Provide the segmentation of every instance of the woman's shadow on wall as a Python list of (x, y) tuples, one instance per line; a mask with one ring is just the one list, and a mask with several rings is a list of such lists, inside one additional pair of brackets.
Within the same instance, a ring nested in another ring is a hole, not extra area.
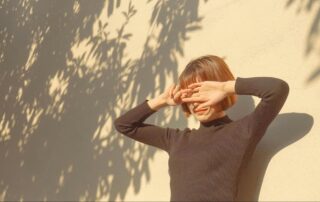
[[(313, 125), (313, 117), (304, 113), (288, 113), (280, 114), (278, 115), (269, 126), (264, 136), (258, 144), (255, 151), (252, 155), (250, 162), (246, 166), (240, 176), (240, 180), (238, 190), (237, 201), (258, 201), (263, 180), (270, 160), (282, 149), (297, 141), (303, 137), (309, 132)], [(248, 96), (238, 96), (238, 101), (236, 105), (228, 111), (228, 115), (230, 115), (231, 119), (236, 120), (240, 118), (244, 115), (252, 112), (255, 107), (252, 97)], [(274, 179), (275, 183), (278, 179)]]

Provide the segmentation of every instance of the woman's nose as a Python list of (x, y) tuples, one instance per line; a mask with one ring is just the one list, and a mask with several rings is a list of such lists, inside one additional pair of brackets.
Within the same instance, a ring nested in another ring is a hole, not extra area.
[(194, 108), (198, 106), (200, 104), (198, 103), (193, 103)]

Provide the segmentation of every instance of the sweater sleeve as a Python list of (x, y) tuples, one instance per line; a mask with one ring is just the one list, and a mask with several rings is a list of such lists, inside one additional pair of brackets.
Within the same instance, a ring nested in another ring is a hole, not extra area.
[(157, 111), (151, 108), (147, 102), (147, 98), (146, 100), (115, 119), (114, 124), (116, 130), (120, 133), (132, 139), (148, 145), (156, 147), (161, 149), (169, 153), (170, 145), (171, 140), (174, 135), (180, 131), (177, 127), (176, 129), (166, 127), (162, 127), (151, 124), (143, 123), (147, 118)]
[(255, 108), (253, 112), (245, 116), (245, 124), (248, 130), (249, 134), (256, 136), (261, 138), (261, 137), (265, 132), (270, 123), (272, 122), (280, 111), (284, 104), (286, 100), (289, 93), (289, 87), (288, 83), (283, 80), (277, 78), (271, 77), (253, 77), (247, 78), (237, 77), (235, 83), (235, 93), (241, 95), (252, 95), (261, 98), (260, 102), (258, 104)]

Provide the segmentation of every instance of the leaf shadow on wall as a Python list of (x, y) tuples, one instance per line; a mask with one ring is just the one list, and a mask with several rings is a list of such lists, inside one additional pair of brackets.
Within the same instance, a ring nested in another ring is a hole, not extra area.
[[(136, 10), (130, 1), (123, 12), (124, 19), (118, 30), (110, 30), (107, 22), (98, 22), (98, 33), (93, 33), (93, 27), (104, 6), (104, 2), (72, 1), (37, 1), (9, 0), (0, 2), (0, 38), (2, 38), (0, 60), (0, 92), (3, 94), (0, 107), (1, 127), (0, 144), (0, 195), (3, 200), (18, 201), (18, 200), (31, 201), (41, 200), (60, 201), (97, 200), (102, 199), (112, 201), (117, 198), (124, 199), (129, 187), (133, 185), (135, 192), (139, 192), (143, 178), (150, 180), (150, 163), (155, 155), (156, 149), (140, 144), (136, 147), (133, 141), (124, 138), (113, 129), (110, 123), (117, 115), (116, 108), (123, 112), (125, 103), (128, 109), (133, 107), (135, 102), (144, 100), (147, 95), (155, 96), (155, 89), (163, 91), (167, 83), (167, 76), (171, 75), (175, 80), (178, 76), (177, 55), (183, 55), (183, 43), (189, 39), (188, 34), (201, 28), (199, 24), (202, 18), (198, 14), (199, 1), (151, 1), (155, 4), (150, 21), (150, 26), (155, 25), (160, 27), (158, 36), (153, 34), (147, 37), (140, 59), (127, 57), (127, 47), (132, 36), (126, 29)], [(78, 56), (74, 55), (71, 48), (86, 40), (90, 48)], [(169, 122), (181, 122), (181, 112), (177, 118), (175, 109), (173, 115), (166, 121), (159, 115), (155, 121), (158, 126)], [(109, 1), (108, 16), (120, 9), (120, 1)], [(129, 97), (125, 96), (131, 84), (133, 91)], [(155, 77), (161, 81), (160, 86), (156, 85)], [(112, 31), (117, 32), (115, 37), (110, 36)], [(94, 64), (88, 65), (87, 60), (92, 60)]]
[(307, 35), (305, 51), (305, 56), (307, 57), (311, 55), (311, 54), (315, 54), (318, 58), (319, 59), (318, 64), (314, 69), (313, 71), (306, 80), (305, 82), (306, 84), (310, 84), (320, 77), (320, 56), (319, 58), (320, 52), (320, 1), (316, 0), (288, 0), (285, 6), (287, 8), (292, 7), (297, 5), (296, 9), (296, 13), (298, 14), (302, 12), (311, 12), (312, 9), (316, 9), (316, 13), (308, 33)]
[[(257, 145), (248, 163), (242, 171), (240, 175), (238, 195), (236, 201), (259, 201), (259, 197), (263, 180), (269, 163), (274, 156), (282, 149), (294, 143), (304, 137), (311, 129), (314, 122), (312, 116), (304, 113), (284, 113), (278, 115), (271, 123), (264, 135)], [(255, 109), (255, 105), (251, 96), (238, 95), (239, 97), (239, 103), (237, 103), (235, 107), (230, 110), (230, 116), (237, 120), (240, 117), (251, 112)], [(273, 179), (276, 184), (278, 179)]]
[[(77, 71), (79, 67), (67, 67), (67, 57), (73, 45), (91, 35), (93, 23), (103, 7), (103, 1), (95, 3), (83, 1), (34, 1), (10, 0), (0, 2), (1, 18), (0, 36), (2, 40), (1, 49), (0, 71), (1, 79), (0, 91), (2, 95), (0, 115), (1, 121), (6, 127), (1, 127), (0, 164), (0, 194), (3, 200), (15, 201), (24, 200), (28, 201), (43, 200), (66, 200), (84, 198), (92, 199), (95, 195), (99, 177), (103, 173), (90, 171), (90, 167), (94, 162), (94, 146), (90, 140), (90, 135), (96, 125), (92, 116), (88, 123), (83, 114), (90, 116), (96, 111), (87, 111), (85, 106), (89, 104), (84, 87), (89, 83), (85, 78), (79, 78)], [(57, 81), (61, 84), (59, 88), (52, 88)]]
[[(155, 25), (160, 29), (158, 34), (148, 36), (144, 44), (143, 51), (140, 58), (133, 61), (131, 68), (133, 72), (128, 74), (129, 78), (125, 80), (128, 85), (118, 92), (118, 100), (127, 104), (127, 110), (122, 110), (121, 114), (145, 100), (149, 96), (152, 98), (156, 96), (156, 91), (162, 92), (172, 83), (167, 80), (168, 75), (173, 78), (173, 82), (177, 82), (178, 74), (178, 68), (177, 55), (184, 56), (183, 43), (189, 39), (188, 34), (201, 28), (200, 23), (202, 19), (198, 14), (199, 1), (156, 1), (150, 20), (150, 26)], [(119, 134), (116, 141), (124, 140), (123, 146), (115, 145), (113, 153), (118, 155), (113, 156), (120, 163), (112, 167), (116, 173), (115, 178), (110, 186), (114, 187), (110, 194), (109, 201), (119, 197), (123, 200), (129, 187), (132, 185), (135, 193), (139, 193), (141, 188), (141, 183), (144, 177), (148, 183), (151, 178), (150, 163), (153, 159), (158, 149), (138, 143), (133, 145), (133, 141)], [(151, 123), (163, 127), (168, 124), (179, 127), (187, 124), (186, 119), (182, 118), (183, 114), (179, 108), (173, 108), (172, 114), (166, 110), (160, 110), (157, 115), (146, 120), (147, 123)], [(129, 84), (132, 85), (132, 93), (125, 97), (126, 90), (129, 88)], [(125, 70), (116, 69), (118, 76), (125, 72)], [(121, 86), (123, 82), (119, 79), (118, 86)], [(116, 107), (124, 109), (121, 105)], [(156, 42), (156, 47), (152, 46)]]

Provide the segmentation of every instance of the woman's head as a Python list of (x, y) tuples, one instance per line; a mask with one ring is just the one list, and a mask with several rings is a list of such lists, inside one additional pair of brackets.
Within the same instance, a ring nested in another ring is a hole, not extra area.
[[(196, 82), (207, 81), (222, 81), (235, 80), (235, 79), (228, 66), (223, 59), (217, 56), (213, 55), (205, 55), (192, 60), (187, 64), (184, 70), (179, 77), (179, 84), (182, 89), (185, 89), (189, 85)], [(184, 113), (188, 118), (192, 113), (199, 121), (204, 121), (215, 116), (219, 114), (224, 113), (224, 111), (236, 103), (237, 98), (235, 94), (228, 96), (223, 100), (219, 103), (213, 106), (208, 107), (208, 109), (202, 114), (195, 113), (192, 109), (200, 103), (193, 102), (191, 104), (190, 102), (181, 104)]]

